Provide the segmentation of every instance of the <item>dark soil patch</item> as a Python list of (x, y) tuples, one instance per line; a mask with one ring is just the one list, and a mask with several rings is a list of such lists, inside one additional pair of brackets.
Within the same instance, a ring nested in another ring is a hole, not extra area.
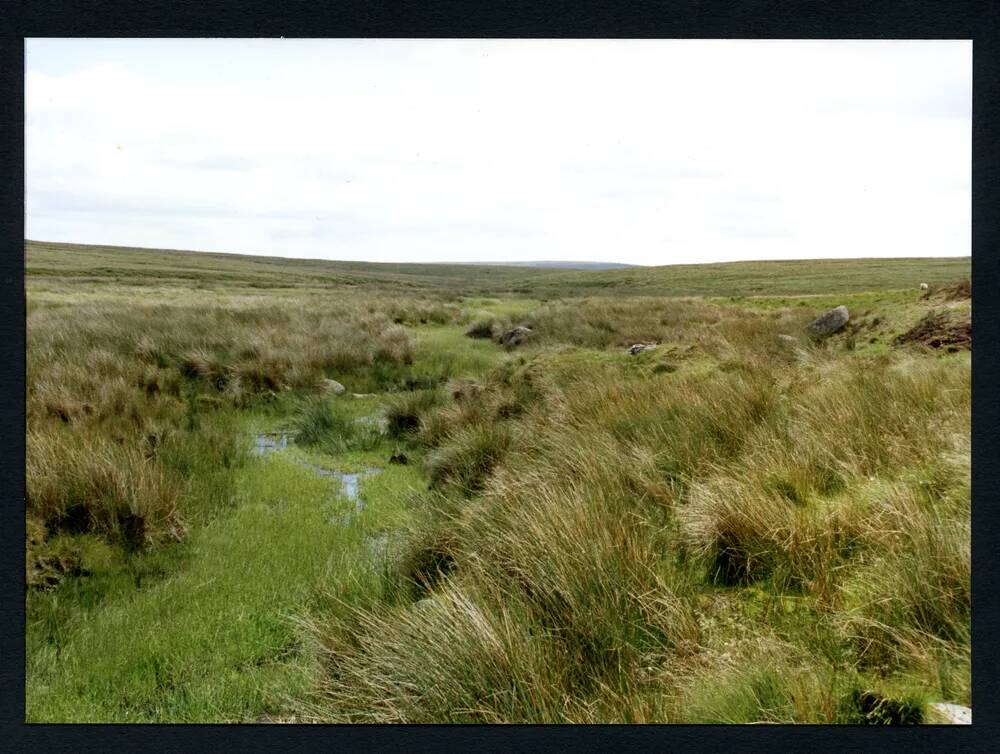
[(852, 695), (852, 705), (856, 712), (857, 719), (851, 722), (870, 725), (915, 725), (923, 722), (923, 715), (920, 706), (912, 700), (895, 699), (870, 691), (862, 691), (856, 690)]
[(912, 328), (895, 339), (896, 345), (909, 344), (917, 344), (936, 349), (945, 349), (950, 352), (962, 350), (970, 350), (972, 341), (971, 314), (967, 313), (944, 312), (930, 312)]

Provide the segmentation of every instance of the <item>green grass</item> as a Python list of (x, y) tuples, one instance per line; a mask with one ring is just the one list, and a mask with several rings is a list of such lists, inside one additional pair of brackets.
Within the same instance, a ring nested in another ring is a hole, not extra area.
[(526, 307), (500, 300), (513, 294), (530, 299), (577, 295), (757, 296), (796, 295), (903, 289), (916, 290), (922, 281), (932, 285), (970, 277), (970, 258), (918, 258), (815, 260), (724, 263), (584, 271), (483, 265), (338, 262), (239, 255), (26, 241), (26, 276), (37, 284), (107, 284), (144, 288), (194, 285), (208, 291), (293, 291), (304, 288), (341, 289), (374, 289), (408, 295), (433, 293), (451, 298), (468, 297), (468, 311), (483, 310), (500, 317), (521, 315)]
[[(969, 413), (970, 354), (898, 341), (932, 311), (968, 317), (969, 298), (922, 297), (917, 284), (952, 282), (968, 274), (967, 260), (847, 260), (578, 271), (308, 261), (28, 243), (28, 383), (27, 710), (31, 721), (638, 722), (798, 722), (900, 724), (919, 721), (928, 701), (970, 702)], [(471, 324), (532, 326), (532, 339), (512, 350), (465, 334)], [(851, 325), (820, 343), (804, 336), (806, 322), (839, 303), (851, 310)], [(248, 451), (255, 433), (295, 432), (288, 448), (260, 459)], [(327, 472), (369, 473), (360, 477), (361, 511)], [(636, 341), (659, 344), (636, 357), (626, 351)], [(336, 396), (326, 379), (347, 387)]]
[(363, 538), (400, 527), (410, 514), (406, 504), (408, 489), (419, 486), (419, 470), (414, 467), (386, 466), (381, 474), (362, 481), (361, 493), (367, 504), (364, 513), (347, 528), (331, 524), (330, 518), (354, 506), (341, 499), (335, 482), (315, 475), (290, 458), (279, 454), (247, 464), (237, 475), (237, 502), (231, 514), (194, 530), (183, 545), (126, 559), (95, 543), (84, 564), (99, 574), (88, 581), (74, 581), (33, 599), (28, 619), (29, 652), (27, 714), (28, 721), (253, 721), (286, 715), (290, 701), (309, 694), (312, 662), (304, 637), (294, 621), (325, 588), (352, 578), (360, 569), (375, 568)]

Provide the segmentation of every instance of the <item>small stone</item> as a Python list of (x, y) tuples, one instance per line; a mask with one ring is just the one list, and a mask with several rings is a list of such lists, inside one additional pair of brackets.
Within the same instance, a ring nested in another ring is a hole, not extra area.
[(324, 379), (322, 383), (322, 389), (324, 393), (338, 395), (345, 392), (345, 387), (337, 381), (330, 379)]
[(644, 344), (640, 343), (632, 345), (628, 350), (628, 353), (634, 356), (645, 351), (654, 349), (658, 346), (655, 344)]
[(777, 339), (782, 342), (792, 345), (798, 342), (796, 338), (790, 335), (786, 334), (778, 334)]
[(807, 325), (807, 329), (812, 335), (823, 337), (831, 335), (841, 329), (849, 320), (849, 314), (847, 308), (842, 305), (826, 312), (815, 320)]
[(499, 341), (501, 345), (510, 346), (517, 346), (533, 333), (532, 329), (525, 326), (518, 326), (505, 332), (500, 336)]
[(928, 707), (925, 721), (929, 724), (962, 725), (971, 725), (972, 721), (972, 712), (971, 708), (960, 705), (948, 703), (930, 703)]
[(929, 287), (927, 283), (921, 283), (919, 287), (920, 287), (920, 290), (928, 290)]

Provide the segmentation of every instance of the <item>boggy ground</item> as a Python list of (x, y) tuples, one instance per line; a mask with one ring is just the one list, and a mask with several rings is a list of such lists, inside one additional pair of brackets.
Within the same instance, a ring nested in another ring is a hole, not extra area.
[[(969, 342), (935, 345), (913, 335), (934, 318), (961, 322), (971, 316), (970, 299), (950, 288), (882, 287), (832, 295), (803, 286), (792, 294), (708, 298), (565, 296), (543, 302), (526, 294), (421, 291), (393, 295), (342, 287), (227, 287), (198, 291), (173, 281), (137, 286), (130, 266), (128, 282), (29, 275), (27, 710), (31, 721), (683, 722), (919, 722), (931, 701), (969, 704)], [(837, 303), (849, 306), (853, 323), (822, 343), (804, 337), (804, 323)], [(505, 350), (494, 337), (515, 323), (533, 328), (522, 344)], [(287, 432), (288, 446), (258, 454), (256, 437)], [(334, 472), (359, 472), (357, 501)], [(634, 357), (625, 351), (635, 341), (659, 345)]]

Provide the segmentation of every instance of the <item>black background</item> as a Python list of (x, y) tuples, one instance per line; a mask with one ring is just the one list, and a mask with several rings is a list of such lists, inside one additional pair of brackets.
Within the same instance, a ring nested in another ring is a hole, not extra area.
[[(899, 747), (914, 751), (983, 751), (997, 747), (997, 644), (1000, 632), (995, 586), (1000, 580), (998, 511), (998, 415), (996, 395), (1000, 388), (996, 341), (998, 264), (997, 243), (998, 176), (997, 55), (1000, 2), (768, 2), (760, 0), (725, 2), (618, 0), (611, 2), (397, 1), (302, 2), (273, 0), (207, 1), (26, 0), (0, 3), (0, 163), (5, 175), (0, 196), (0, 462), (2, 525), (0, 529), (0, 722), (0, 751), (156, 750), (161, 752), (215, 750), (466, 751), (589, 751), (680, 750), (714, 751), (801, 750), (873, 751)], [(23, 75), (24, 37), (382, 37), (973, 39), (972, 267), (975, 307), (973, 365), (973, 725), (884, 729), (823, 726), (357, 726), (24, 725), (24, 419), (25, 379)]]

